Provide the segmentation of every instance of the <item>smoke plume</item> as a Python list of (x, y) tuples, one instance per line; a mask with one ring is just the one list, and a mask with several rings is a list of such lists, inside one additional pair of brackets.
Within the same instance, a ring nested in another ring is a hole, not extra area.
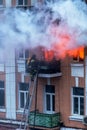
[(81, 0), (59, 0), (58, 2), (50, 3), (34, 7), (32, 10), (26, 9), (28, 10), (16, 9), (18, 8), (5, 9), (0, 15), (0, 50), (4, 50), (8, 48), (9, 48), (9, 51), (12, 48), (18, 48), (22, 47), (27, 48), (34, 48), (38, 46), (42, 46), (48, 49), (52, 49), (53, 50), (60, 55), (63, 53), (66, 53), (67, 50), (71, 50), (80, 46), (86, 46), (87, 42), (87, 6), (84, 1), (83, 3)]

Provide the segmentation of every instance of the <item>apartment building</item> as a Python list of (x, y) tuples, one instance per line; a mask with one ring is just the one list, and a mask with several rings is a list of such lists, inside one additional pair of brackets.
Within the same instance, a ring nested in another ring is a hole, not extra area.
[[(68, 56), (61, 60), (55, 60), (55, 62), (52, 61), (48, 62), (43, 58), (43, 60), (39, 61), (40, 65), (40, 69), (37, 78), (38, 78), (37, 82), (34, 83), (32, 81), (32, 87), (33, 89), (33, 84), (36, 86), (32, 100), (31, 107), (29, 107), (29, 111), (25, 114), (28, 115), (29, 113), (28, 122), (29, 122), (26, 129), (37, 130), (86, 130), (87, 128), (87, 48), (85, 47), (84, 46), (83, 56), (84, 54), (83, 58), (80, 57), (80, 53), (78, 50), (78, 56), (74, 57), (70, 56)], [(2, 130), (6, 129), (7, 130), (15, 129), (13, 130), (21, 129), (26, 122), (22, 122), (24, 109), (27, 99), (27, 94), (30, 92), (29, 87), (31, 87), (31, 80), (28, 68), (26, 68), (26, 62), (33, 54), (31, 50), (22, 47), (20, 51), (17, 47), (16, 51), (14, 48), (9, 51), (9, 49), (8, 48), (6, 52), (4, 52), (6, 60), (0, 61), (0, 129)], [(1, 12), (7, 8), (16, 7), (25, 9), (30, 8), (36, 4), (38, 2), (35, 0), (0, 0), (0, 8)], [(38, 55), (41, 56), (43, 55), (41, 48), (36, 47), (34, 51), (33, 49), (34, 54), (39, 51)], [(29, 106), (29, 101), (28, 104)]]

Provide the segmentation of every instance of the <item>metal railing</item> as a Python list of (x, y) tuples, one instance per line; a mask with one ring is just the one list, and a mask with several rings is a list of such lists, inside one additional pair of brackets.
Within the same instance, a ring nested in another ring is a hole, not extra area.
[[(39, 69), (39, 74), (48, 74), (61, 73), (60, 61), (56, 60), (48, 61), (41, 60), (40, 62), (39, 59), (36, 63), (36, 67), (37, 65)], [(26, 72), (29, 73), (30, 69), (29, 71), (29, 67), (30, 66), (26, 65)], [(34, 64), (35, 66), (35, 63)]]
[(35, 112), (37, 113), (34, 112), (30, 112), (29, 121), (29, 126), (35, 126), (42, 127), (51, 128), (58, 127), (60, 124), (60, 113), (50, 114)]

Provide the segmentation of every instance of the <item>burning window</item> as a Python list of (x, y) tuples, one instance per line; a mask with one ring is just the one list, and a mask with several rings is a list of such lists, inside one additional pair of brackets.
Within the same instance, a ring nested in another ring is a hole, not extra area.
[(72, 55), (73, 61), (79, 62), (77, 61), (83, 61), (84, 59), (84, 47), (81, 47), (77, 48), (73, 50), (68, 51), (68, 53), (71, 57)]
[(83, 61), (84, 59), (84, 47), (81, 47), (77, 49), (76, 48), (73, 58), (74, 61)]

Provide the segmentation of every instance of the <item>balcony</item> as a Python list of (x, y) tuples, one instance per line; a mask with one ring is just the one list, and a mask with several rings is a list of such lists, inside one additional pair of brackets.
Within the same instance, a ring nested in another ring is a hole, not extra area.
[[(36, 65), (38, 70), (39, 76), (40, 77), (51, 77), (49, 78), (53, 77), (57, 77), (63, 75), (61, 74), (60, 61), (58, 60), (47, 61), (43, 60), (39, 61), (38, 59), (38, 61), (34, 63), (34, 67), (36, 63)], [(29, 68), (30, 68), (27, 64), (26, 67), (26, 72), (29, 73), (30, 72)]]
[(59, 127), (60, 123), (60, 114), (58, 113), (52, 114), (48, 114), (36, 112), (37, 113), (33, 112), (30, 112), (29, 121), (29, 126), (31, 127), (35, 127), (48, 128), (52, 128)]

